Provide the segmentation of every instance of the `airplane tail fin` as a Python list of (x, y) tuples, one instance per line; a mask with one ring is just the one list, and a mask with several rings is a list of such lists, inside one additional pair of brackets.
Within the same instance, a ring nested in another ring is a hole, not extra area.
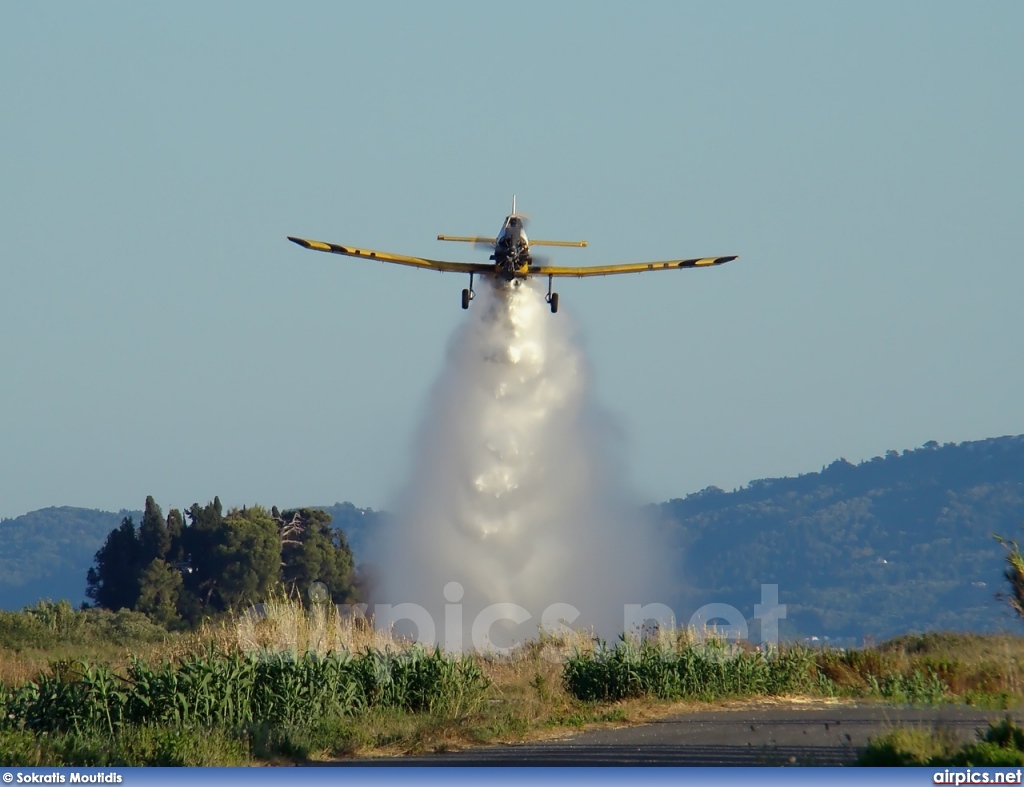
[(588, 243), (584, 240), (580, 241), (565, 241), (543, 240), (530, 240), (530, 246), (546, 246), (569, 247), (587, 247)]
[(455, 236), (439, 234), (436, 240), (443, 241), (449, 241), (469, 243), (473, 244), (474, 249), (488, 252), (489, 253), (493, 252), (496, 242), (496, 238), (492, 237), (474, 236)]
[(438, 234), (436, 240), (443, 241), (447, 241), (462, 242), (478, 244), (488, 244), (492, 246), (496, 243), (496, 239), (492, 237), (474, 236), (457, 236)]

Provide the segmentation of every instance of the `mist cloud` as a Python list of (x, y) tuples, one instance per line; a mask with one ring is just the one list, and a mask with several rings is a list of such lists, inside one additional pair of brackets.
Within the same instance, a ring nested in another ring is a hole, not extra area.
[(620, 449), (613, 425), (591, 399), (589, 367), (566, 314), (550, 315), (541, 290), (529, 282), (514, 287), (499, 283), (481, 287), (466, 320), (451, 338), (444, 367), (431, 393), (416, 444), (413, 471), (392, 521), (382, 532), (372, 552), (380, 575), (373, 601), (387, 604), (414, 603), (426, 608), (436, 625), (435, 638), (444, 641), (445, 602), (459, 601), (465, 643), (471, 643), (470, 626), (482, 609), (494, 604), (519, 605), (532, 617), (521, 625), (499, 624), (490, 631), (496, 645), (536, 635), (543, 612), (553, 604), (570, 604), (582, 612), (572, 627), (593, 627), (600, 636), (615, 636), (623, 627), (623, 605), (663, 600), (668, 577), (651, 533), (624, 488)]

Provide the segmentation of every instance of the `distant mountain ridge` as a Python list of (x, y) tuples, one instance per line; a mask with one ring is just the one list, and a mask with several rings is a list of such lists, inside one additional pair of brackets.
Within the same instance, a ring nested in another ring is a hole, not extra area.
[[(890, 635), (923, 629), (992, 630), (1018, 626), (1006, 608), (993, 597), (1002, 589), (1003, 551), (991, 534), (1024, 539), (1024, 435), (953, 444), (926, 443), (922, 448), (884, 455), (856, 465), (840, 459), (819, 471), (794, 477), (757, 480), (729, 493), (713, 487), (647, 508), (661, 520), (661, 532), (682, 586), (675, 608), (682, 623), (701, 603), (730, 603), (751, 618), (763, 584), (779, 584), (780, 602), (787, 605), (787, 624), (802, 633), (832, 636)], [(44, 597), (83, 600), (86, 572), (108, 532), (129, 514), (139, 521), (139, 512), (108, 512), (66, 507), (44, 509), (0, 522), (0, 608), (16, 609)], [(366, 559), (369, 537), (386, 514), (345, 503), (323, 506), (347, 537), (358, 563)]]
[(94, 556), (111, 530), (117, 527), (125, 516), (133, 516), (137, 522), (142, 512), (123, 510), (117, 513), (65, 506), (40, 509), (12, 519), (0, 519), (0, 609), (18, 609), (42, 598), (59, 599), (66, 598), (76, 604), (85, 598), (86, 572), (93, 562)]
[(818, 472), (791, 478), (757, 480), (731, 493), (712, 488), (653, 507), (667, 524), (681, 576), (687, 580), (692, 606), (713, 601), (732, 604), (751, 617), (761, 583), (779, 584), (780, 601), (801, 632), (835, 636), (888, 635), (923, 629), (966, 629), (987, 631), (1017, 625), (1005, 607), (993, 598), (1004, 586), (1002, 575), (1004, 552), (991, 536), (1020, 538), (1024, 517), (1024, 435), (953, 444), (928, 443), (919, 449), (886, 455), (855, 465), (840, 459)]

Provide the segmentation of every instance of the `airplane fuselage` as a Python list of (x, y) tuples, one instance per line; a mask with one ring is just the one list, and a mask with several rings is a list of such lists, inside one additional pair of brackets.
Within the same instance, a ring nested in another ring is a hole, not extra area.
[(524, 229), (522, 219), (518, 216), (512, 215), (507, 217), (503, 226), (495, 241), (494, 252), (489, 258), (495, 262), (496, 275), (510, 281), (517, 278), (522, 278), (527, 275), (532, 261), (529, 248), (529, 241)]

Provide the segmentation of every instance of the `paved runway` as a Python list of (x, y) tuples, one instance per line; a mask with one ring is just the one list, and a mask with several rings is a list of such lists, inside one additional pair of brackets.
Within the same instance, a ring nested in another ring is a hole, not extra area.
[(989, 721), (1003, 717), (1007, 713), (963, 707), (901, 708), (879, 705), (815, 705), (804, 703), (682, 713), (640, 726), (587, 731), (554, 741), (482, 747), (447, 753), (380, 759), (352, 759), (330, 763), (335, 765), (424, 766), (488, 766), (492, 765), (579, 766), (850, 765), (870, 738), (901, 724), (929, 730), (940, 726), (965, 741), (975, 740), (977, 730), (987, 728)]

